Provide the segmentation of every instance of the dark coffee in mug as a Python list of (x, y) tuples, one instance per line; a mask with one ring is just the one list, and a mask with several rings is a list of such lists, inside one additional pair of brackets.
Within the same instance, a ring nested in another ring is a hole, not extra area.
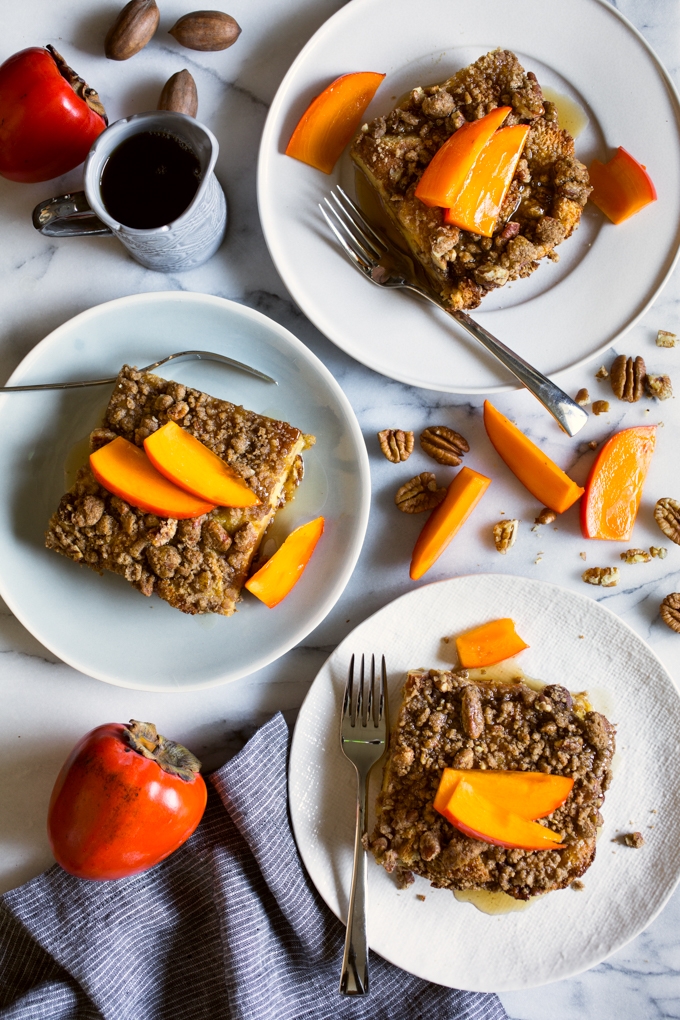
[(130, 136), (114, 149), (102, 169), (100, 183), (102, 200), (109, 214), (119, 222), (129, 227), (141, 229), (155, 228), (173, 222), (185, 211), (193, 199), (201, 182), (201, 170), (199, 160), (190, 147), (171, 134), (155, 131), (149, 131)]

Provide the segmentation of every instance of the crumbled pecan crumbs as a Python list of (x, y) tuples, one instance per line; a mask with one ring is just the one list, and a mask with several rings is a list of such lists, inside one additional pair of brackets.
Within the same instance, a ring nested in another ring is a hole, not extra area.
[(463, 455), (469, 451), (469, 445), (466, 439), (460, 434), (447, 426), (430, 426), (423, 431), (420, 436), (420, 444), (425, 453), (440, 463), (451, 466), (457, 466), (461, 463)]
[(392, 429), (387, 429), (377, 433), (381, 451), (388, 460), (393, 463), (397, 463), (406, 461), (413, 451), (414, 445), (414, 435), (413, 431), (407, 431)]
[(580, 558), (585, 561), (587, 557), (585, 551), (581, 551), (579, 554)]
[(585, 889), (585, 885), (579, 878), (571, 883), (571, 888), (576, 891), (582, 891)]
[(575, 402), (581, 406), (587, 405), (590, 401), (590, 396), (589, 392), (587, 388), (580, 388), (575, 397)]
[(656, 343), (657, 346), (667, 348), (671, 348), (678, 345), (678, 336), (670, 331), (660, 330), (657, 332)]
[(680, 633), (680, 593), (675, 592), (668, 595), (664, 598), (660, 606), (660, 615), (663, 621), (669, 628), (677, 633)]
[(634, 848), (640, 848), (644, 845), (645, 841), (640, 831), (635, 832), (629, 833), (624, 835), (623, 840), (627, 846)]
[(446, 488), (438, 488), (435, 475), (430, 472), (422, 472), (400, 487), (395, 495), (395, 503), (402, 512), (411, 514), (432, 510), (442, 502), (446, 495)]
[(672, 384), (669, 375), (656, 375), (648, 374), (645, 379), (645, 385), (647, 394), (651, 397), (661, 400), (670, 399), (673, 395)]
[(582, 580), (589, 584), (609, 587), (618, 585), (619, 581), (619, 567), (593, 567), (584, 571), (582, 575)]
[(422, 894), (416, 894), (416, 899), (417, 899), (422, 902), (424, 902), (426, 900), (426, 896)]
[(609, 373), (605, 365), (602, 365), (599, 370), (595, 374), (595, 378), (603, 380), (609, 377)]
[(680, 502), (669, 497), (665, 497), (658, 500), (655, 506), (654, 513), (654, 517), (657, 524), (666, 537), (676, 544), (680, 545)]
[(650, 552), (651, 556), (656, 558), (663, 559), (667, 556), (667, 547), (662, 547), (650, 546)]
[(620, 553), (620, 559), (629, 564), (650, 562), (653, 556), (645, 550), (637, 548), (632, 548), (624, 552)]
[(598, 400), (593, 402), (592, 406), (592, 410), (595, 415), (599, 415), (604, 413), (608, 413), (610, 408), (609, 402), (604, 400)]
[(549, 509), (544, 507), (535, 519), (535, 524), (540, 525), (548, 525), (552, 523), (556, 520), (556, 513)]
[(514, 545), (518, 531), (519, 519), (501, 520), (493, 526), (493, 537), (495, 546), (497, 551), (504, 554)]

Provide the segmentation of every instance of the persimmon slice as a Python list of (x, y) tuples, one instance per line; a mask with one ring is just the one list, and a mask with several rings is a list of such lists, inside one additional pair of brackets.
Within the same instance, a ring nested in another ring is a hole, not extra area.
[(324, 530), (324, 517), (319, 517), (293, 531), (269, 560), (246, 582), (245, 587), (271, 609), (279, 604), (293, 588), (300, 578)]
[(242, 508), (260, 504), (260, 500), (241, 478), (219, 457), (195, 437), (172, 421), (168, 422), (144, 440), (144, 448), (149, 459), (157, 470), (176, 485), (198, 497), (218, 506)]
[(594, 462), (586, 484), (585, 495), (581, 508), (581, 526), (584, 537), (620, 541), (630, 540), (640, 503), (643, 486), (655, 447), (656, 425), (629, 428), (617, 433), (605, 443)]
[(463, 187), (450, 208), (445, 211), (444, 222), (486, 237), (492, 236), (501, 207), (511, 183), (529, 131), (528, 125), (515, 125), (497, 130), (481, 151)]
[(572, 777), (534, 772), (491, 770), (465, 770), (444, 768), (433, 806), (440, 814), (447, 805), (461, 779), (470, 784), (476, 792), (497, 806), (504, 807), (523, 818), (533, 820), (548, 816), (565, 802), (573, 787), (574, 781)]
[(503, 806), (495, 804), (479, 793), (468, 779), (460, 779), (449, 801), (440, 813), (453, 825), (467, 836), (502, 847), (530, 850), (542, 850), (553, 849), (562, 842), (559, 834), (536, 822), (522, 817)]
[(194, 518), (216, 509), (214, 505), (191, 494), (175, 485), (156, 469), (146, 455), (144, 451), (122, 437), (118, 437), (89, 456), (89, 462), (94, 477), (106, 489), (137, 508), (162, 517), (178, 519)]
[(582, 494), (584, 489), (578, 485), (516, 426), (487, 400), (484, 404), (484, 424), (491, 443), (510, 469), (522, 483), (543, 505), (556, 512), (561, 513), (568, 509)]
[(511, 107), (498, 107), (478, 120), (464, 124), (450, 136), (434, 155), (423, 173), (415, 191), (415, 197), (428, 206), (434, 207), (451, 208), (462, 190), (480, 154), (496, 130), (511, 111)]
[(488, 622), (462, 634), (456, 638), (456, 645), (461, 666), (465, 668), (474, 668), (492, 665), (517, 654), (530, 646), (516, 633), (514, 621), (510, 618), (502, 618)]
[(490, 479), (468, 467), (462, 467), (450, 484), (443, 502), (434, 510), (426, 522), (417, 540), (413, 551), (410, 569), (410, 579), (417, 580), (426, 573), (443, 552), (470, 515), (488, 487), (491, 483)]
[(343, 150), (355, 133), (363, 115), (385, 75), (373, 72), (358, 72), (342, 75), (331, 83), (321, 94), (314, 98), (300, 119), (286, 148), (285, 153), (330, 175)]
[(657, 199), (656, 189), (645, 167), (620, 146), (613, 157), (605, 164), (595, 158), (589, 169), (590, 182), (594, 187), (589, 199), (615, 224), (622, 222), (639, 211), (647, 205)]

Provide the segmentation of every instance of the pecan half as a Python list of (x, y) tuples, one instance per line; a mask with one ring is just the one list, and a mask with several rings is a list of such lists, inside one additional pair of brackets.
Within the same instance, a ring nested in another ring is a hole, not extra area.
[(670, 498), (662, 498), (657, 501), (654, 511), (654, 517), (661, 531), (672, 541), (676, 544), (680, 545), (680, 502)]
[(511, 519), (497, 522), (493, 527), (493, 535), (495, 546), (497, 551), (503, 554), (507, 553), (508, 549), (512, 547), (517, 537), (519, 521), (518, 519)]
[(677, 633), (680, 633), (680, 592), (670, 594), (663, 599), (659, 610), (661, 618), (668, 627)]
[(678, 336), (670, 331), (658, 330), (656, 340), (656, 345), (660, 347), (671, 348), (678, 345)]
[(438, 488), (435, 476), (432, 472), (422, 472), (400, 487), (395, 495), (395, 503), (402, 512), (412, 514), (433, 509), (441, 503), (446, 495), (446, 488)]
[(469, 445), (464, 437), (451, 428), (442, 425), (428, 427), (421, 433), (420, 443), (424, 452), (440, 463), (452, 466), (460, 465), (463, 455), (469, 451)]
[(645, 379), (645, 388), (648, 396), (661, 400), (670, 399), (673, 395), (672, 384), (669, 376), (665, 375), (647, 375)]
[(628, 564), (650, 562), (652, 558), (651, 554), (645, 550), (637, 548), (632, 548), (624, 552), (620, 553), (620, 558)]
[(619, 581), (619, 568), (615, 567), (593, 567), (584, 571), (582, 575), (582, 580), (590, 584), (608, 587), (617, 585)]
[(612, 390), (619, 399), (634, 403), (639, 400), (643, 393), (646, 370), (645, 363), (642, 357), (628, 358), (624, 355), (619, 355), (614, 361), (610, 370), (610, 378)]
[(395, 463), (406, 461), (413, 451), (414, 445), (414, 433), (411, 431), (406, 431), (394, 429), (386, 429), (377, 433), (381, 451), (390, 462)]

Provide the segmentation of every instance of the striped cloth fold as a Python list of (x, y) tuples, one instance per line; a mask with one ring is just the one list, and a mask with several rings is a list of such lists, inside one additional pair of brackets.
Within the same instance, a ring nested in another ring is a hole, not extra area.
[(0, 897), (0, 1017), (4, 1020), (197, 1020), (422, 1020), (508, 1020), (497, 996), (448, 989), (421, 981), (372, 954), (372, 992), (366, 997), (343, 998), (337, 990), (345, 929), (321, 901), (299, 860), (287, 814), (287, 727), (280, 713), (266, 724), (234, 759), (213, 775), (206, 815), (194, 836), (169, 859), (147, 872), (127, 879), (98, 883), (72, 877), (56, 865), (29, 883)]

